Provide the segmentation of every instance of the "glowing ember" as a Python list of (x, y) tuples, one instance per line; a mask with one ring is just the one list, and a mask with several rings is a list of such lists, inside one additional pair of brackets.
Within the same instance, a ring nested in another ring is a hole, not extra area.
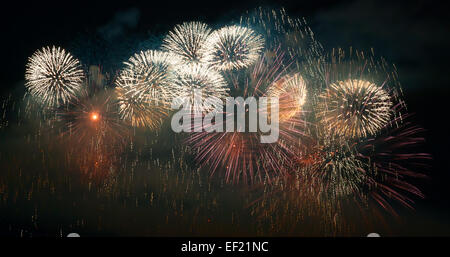
[(100, 118), (99, 117), (98, 113), (91, 113), (91, 117), (90, 115), (92, 121), (96, 121)]

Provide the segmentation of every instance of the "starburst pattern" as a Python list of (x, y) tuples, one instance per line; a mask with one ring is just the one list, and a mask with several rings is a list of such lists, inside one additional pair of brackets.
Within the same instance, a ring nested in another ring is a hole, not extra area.
[(35, 52), (29, 59), (26, 68), (25, 79), (26, 77), (26, 86), (31, 95), (40, 100), (41, 103), (48, 106), (56, 106), (67, 103), (76, 97), (82, 88), (82, 84), (85, 76), (79, 61), (63, 49), (62, 48), (53, 46), (52, 48), (48, 47), (45, 47)]
[(208, 48), (207, 55), (208, 63), (217, 69), (222, 70), (229, 70), (245, 68), (256, 62), (264, 46), (264, 38), (249, 28), (241, 26), (228, 26), (215, 31), (214, 31), (208, 39), (207, 44)]
[(188, 63), (191, 62), (203, 62), (204, 60), (206, 48), (206, 41), (211, 32), (211, 30), (207, 24), (200, 22), (187, 22), (174, 26), (176, 27), (171, 31), (170, 31), (163, 41), (162, 49), (170, 52), (176, 55), (183, 61)]
[(391, 109), (393, 105), (387, 92), (382, 88), (368, 81), (356, 79), (351, 79), (344, 81), (339, 81), (330, 85), (321, 97), (322, 102), (320, 103), (318, 115), (323, 125), (327, 127), (332, 134), (354, 138), (365, 137), (376, 134), (379, 130), (389, 122), (391, 114)]
[[(201, 64), (192, 64), (190, 65), (179, 65), (174, 72), (174, 81), (173, 79), (174, 93), (176, 98), (180, 99), (189, 98), (191, 103), (194, 103), (195, 93), (198, 89), (208, 106), (213, 106), (214, 101), (221, 100), (228, 96), (228, 88), (226, 82), (221, 74), (211, 67)], [(203, 106), (196, 106), (199, 108), (194, 111), (202, 112), (207, 110), (207, 108), (204, 109)]]
[(173, 64), (177, 63), (177, 58), (166, 52), (150, 50), (138, 53), (133, 56), (125, 63), (126, 67), (121, 72), (116, 82), (116, 92), (120, 108), (119, 113), (122, 119), (129, 121), (133, 126), (155, 128), (161, 123), (161, 119), (167, 115), (170, 101), (173, 93), (171, 72)]

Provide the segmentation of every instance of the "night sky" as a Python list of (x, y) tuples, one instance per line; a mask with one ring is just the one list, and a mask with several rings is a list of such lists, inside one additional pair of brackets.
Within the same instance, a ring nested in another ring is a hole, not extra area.
[(0, 92), (4, 94), (23, 84), (26, 60), (37, 49), (47, 45), (57, 45), (70, 48), (75, 41), (95, 35), (113, 42), (128, 38), (138, 37), (143, 38), (151, 34), (164, 34), (176, 24), (184, 21), (197, 20), (218, 24), (235, 18), (245, 11), (260, 6), (285, 7), (289, 15), (306, 18), (319, 42), (329, 51), (335, 47), (347, 48), (351, 46), (360, 50), (369, 50), (373, 48), (376, 56), (383, 57), (397, 66), (409, 111), (416, 114), (414, 119), (426, 129), (427, 146), (423, 150), (433, 155), (432, 167), (427, 172), (431, 179), (424, 182), (422, 186), (428, 199), (420, 204), (430, 205), (446, 213), (450, 212), (450, 174), (448, 160), (450, 155), (449, 146), (450, 140), (447, 114), (449, 101), (450, 40), (448, 10), (442, 3), (431, 1), (377, 1), (373, 0), (351, 1), (300, 1), (236, 1), (232, 0), (222, 1), (128, 1), (83, 1), (71, 2), (67, 1), (49, 2), (44, 1), (28, 2), (11, 1), (1, 11), (1, 43), (2, 49), (0, 85)]

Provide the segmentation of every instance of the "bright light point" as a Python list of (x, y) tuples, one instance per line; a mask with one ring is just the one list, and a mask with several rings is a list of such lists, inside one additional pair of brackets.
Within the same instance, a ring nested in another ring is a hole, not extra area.
[(92, 113), (91, 116), (91, 120), (96, 121), (98, 120), (99, 116), (97, 113)]

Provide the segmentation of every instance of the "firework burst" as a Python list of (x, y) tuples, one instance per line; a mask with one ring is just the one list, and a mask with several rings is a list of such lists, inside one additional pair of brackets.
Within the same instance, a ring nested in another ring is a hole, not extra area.
[(429, 161), (431, 157), (429, 154), (416, 151), (426, 141), (421, 135), (424, 131), (422, 128), (409, 122), (410, 115), (407, 115), (391, 120), (382, 130), (380, 135), (358, 143), (355, 148), (358, 152), (357, 158), (367, 164), (366, 172), (368, 179), (364, 188), (376, 203), (391, 213), (397, 214), (391, 204), (392, 200), (396, 201), (409, 208), (413, 208), (414, 201), (410, 196), (425, 198), (420, 189), (413, 185), (408, 180), (416, 178), (424, 178), (427, 176), (422, 172), (418, 172), (416, 169), (427, 170)]
[(56, 110), (56, 120), (60, 125), (54, 126), (59, 129), (62, 136), (75, 141), (77, 145), (81, 145), (85, 148), (88, 145), (97, 148), (106, 144), (114, 144), (122, 141), (126, 132), (126, 128), (119, 118), (117, 104), (111, 92), (105, 91), (106, 92), (90, 93), (84, 92), (77, 100), (65, 106), (61, 107)]
[[(175, 69), (173, 82), (172, 84), (174, 88), (174, 97), (181, 99), (182, 98), (189, 98), (192, 104), (194, 102), (195, 94), (195, 90), (200, 90), (204, 99), (217, 99), (221, 100), (228, 96), (228, 91), (227, 84), (222, 75), (214, 69), (208, 66), (201, 64), (192, 64), (190, 65), (180, 65)], [(202, 112), (206, 110), (201, 106), (197, 106), (200, 108), (194, 111)], [(214, 103), (207, 103), (207, 105), (211, 105)]]
[(256, 62), (264, 46), (264, 41), (263, 36), (259, 35), (249, 28), (241, 26), (228, 26), (213, 32), (209, 37), (206, 43), (208, 47), (207, 55), (208, 63), (219, 70), (229, 70), (245, 68)]
[(126, 67), (121, 71), (119, 77), (116, 81), (116, 92), (120, 108), (119, 113), (121, 118), (129, 122), (134, 126), (141, 127), (156, 128), (161, 122), (162, 118), (167, 116), (170, 101), (172, 94), (172, 79), (171, 75), (172, 65), (176, 62), (176, 58), (170, 54), (165, 52), (149, 50), (150, 51), (141, 52), (133, 56), (125, 63)]
[(393, 105), (387, 92), (382, 88), (368, 81), (355, 79), (351, 79), (344, 81), (340, 81), (333, 83), (327, 88), (325, 93), (320, 96), (322, 101), (319, 106), (318, 116), (321, 120), (321, 124), (329, 129), (333, 133), (339, 136), (344, 136), (350, 138), (359, 138), (374, 135), (384, 126), (389, 122), (391, 114), (391, 109)]
[(82, 173), (91, 178), (104, 178), (109, 174), (111, 169), (126, 146), (130, 135), (130, 130), (119, 117), (118, 112), (118, 106), (112, 90), (103, 90), (98, 92), (86, 90), (80, 96), (77, 100), (57, 109), (55, 113), (55, 119), (52, 126), (57, 130), (61, 138), (61, 142), (64, 143), (68, 161), (73, 161), (76, 165), (80, 167)]
[(91, 66), (89, 72), (89, 76), (78, 97), (65, 105), (59, 106), (52, 109), (48, 112), (49, 120), (49, 124), (54, 132), (55, 132), (64, 140), (69, 140), (69, 145), (74, 148), (79, 147), (88, 151), (88, 149), (103, 149), (103, 147), (108, 147), (112, 148), (122, 144), (127, 136), (127, 127), (120, 118), (118, 114), (118, 106), (113, 89), (108, 89), (106, 76), (102, 74), (100, 68), (96, 66)]
[(305, 104), (307, 92), (306, 91), (306, 84), (303, 78), (300, 74), (296, 73), (297, 74), (285, 76), (271, 85), (268, 89), (267, 95), (270, 97), (277, 97), (279, 100), (279, 119), (281, 123), (290, 119), (302, 111), (303, 105)]
[[(419, 134), (423, 130), (407, 122), (401, 88), (394, 68), (366, 53), (337, 49), (326, 55), (305, 20), (291, 17), (283, 10), (259, 9), (242, 15), (240, 20), (213, 31), (206, 24), (199, 22), (186, 22), (176, 26), (167, 34), (136, 44), (136, 37), (117, 44), (107, 39), (95, 40), (96, 51), (86, 51), (84, 47), (78, 47), (83, 63), (100, 63), (118, 77), (100, 73), (100, 67), (91, 67), (86, 79), (79, 61), (63, 49), (46, 47), (33, 54), (26, 67), (26, 86), (29, 98), (23, 113), (35, 112), (39, 125), (35, 124), (35, 132), (26, 136), (38, 145), (43, 165), (55, 158), (54, 152), (62, 153), (63, 169), (76, 169), (88, 174), (120, 174), (119, 170), (127, 174), (123, 184), (128, 197), (130, 184), (147, 177), (166, 195), (168, 186), (186, 186), (185, 190), (177, 190), (175, 200), (161, 201), (169, 204), (176, 214), (169, 216), (164, 212), (165, 223), (176, 216), (186, 216), (186, 192), (192, 192), (198, 202), (199, 190), (206, 187), (204, 196), (209, 197), (214, 184), (200, 180), (200, 169), (222, 176), (217, 187), (221, 189), (222, 181), (257, 185), (259, 200), (252, 211), (270, 220), (269, 228), (281, 232), (296, 228), (297, 222), (305, 222), (329, 231), (344, 231), (345, 216), (353, 218), (346, 207), (352, 205), (364, 210), (384, 209), (394, 213), (393, 202), (412, 208), (415, 197), (424, 197), (423, 193), (408, 180), (425, 177), (417, 168), (426, 168), (423, 163), (431, 157), (412, 148), (423, 142)], [(201, 92), (203, 98), (214, 101), (202, 106), (194, 105), (194, 113), (210, 117), (214, 127), (226, 128), (231, 119), (245, 122), (245, 131), (236, 125), (233, 132), (212, 132), (203, 127), (187, 136), (188, 145), (181, 144), (186, 134), (174, 135), (163, 121), (169, 116), (171, 100), (186, 98), (196, 103), (196, 92)], [(272, 120), (272, 102), (268, 110), (252, 103), (236, 101), (237, 114), (226, 109), (211, 118), (210, 107), (228, 96), (247, 98), (252, 97), (258, 101), (265, 97), (279, 98), (279, 120)], [(14, 105), (8, 98), (0, 109), (0, 131), (11, 128), (5, 109)], [(250, 128), (251, 119), (262, 116), (270, 119), (271, 131), (261, 132), (261, 120), (254, 130)], [(43, 125), (51, 127), (46, 148), (58, 150), (47, 154), (40, 146)], [(275, 143), (262, 143), (261, 138), (276, 129), (278, 138)], [(136, 53), (123, 63), (124, 68), (116, 74), (116, 69), (124, 59), (136, 51), (160, 46), (162, 51), (150, 50)], [(132, 200), (133, 207), (143, 202), (153, 204), (154, 199), (164, 199), (152, 193), (142, 201)], [(148, 169), (161, 171), (160, 181), (148, 176)], [(141, 177), (134, 177), (138, 168), (144, 170)], [(216, 200), (206, 205), (208, 215)], [(199, 216), (197, 207), (193, 216), (196, 224)], [(155, 133), (148, 133), (148, 129), (162, 128)], [(309, 222), (309, 217), (318, 217), (318, 222)], [(190, 154), (194, 155), (196, 162), (189, 162)], [(366, 208), (373, 203), (380, 208)], [(130, 126), (147, 128), (130, 130)], [(346, 225), (355, 226), (352, 219)]]
[(203, 62), (205, 57), (206, 48), (206, 44), (207, 39), (211, 32), (211, 30), (207, 24), (200, 22), (186, 22), (182, 24), (176, 25), (172, 32), (170, 31), (163, 41), (162, 49), (167, 51), (176, 55), (183, 61), (187, 63), (194, 62)]
[[(213, 175), (216, 171), (223, 171), (227, 182), (245, 182), (250, 183), (267, 181), (271, 182), (274, 178), (287, 176), (290, 171), (294, 152), (299, 150), (298, 146), (304, 133), (302, 129), (304, 125), (300, 119), (294, 119), (287, 123), (279, 123), (279, 139), (276, 143), (266, 144), (260, 142), (261, 132), (241, 132), (213, 133), (201, 132), (191, 134), (188, 141), (193, 147), (197, 161), (207, 165)], [(258, 98), (264, 96), (267, 88), (277, 81), (287, 73), (286, 69), (288, 65), (282, 52), (277, 51), (274, 58), (265, 56), (260, 57), (246, 72), (226, 73), (227, 81), (232, 85), (231, 90), (233, 95), (248, 97), (250, 96)], [(223, 113), (225, 122), (236, 118), (236, 114)], [(248, 124), (249, 115), (247, 110), (244, 118)]]
[(314, 176), (320, 181), (323, 191), (328, 197), (330, 199), (334, 199), (334, 201), (344, 196), (361, 194), (361, 191), (367, 180), (366, 170), (368, 165), (357, 158), (357, 153), (354, 148), (354, 145), (349, 145), (343, 140), (325, 136), (316, 152), (318, 157), (311, 165)]
[[(341, 49), (332, 52), (330, 62), (324, 63), (320, 68), (323, 73), (314, 83), (323, 83), (316, 88), (324, 87), (324, 92), (311, 100), (315, 101), (313, 109), (315, 115), (312, 119), (318, 124), (311, 131), (311, 138), (316, 142), (307, 147), (308, 155), (298, 155), (299, 164), (307, 167), (321, 189), (320, 196), (324, 199), (328, 199), (338, 211), (345, 200), (352, 199), (366, 207), (371, 198), (386, 210), (392, 211), (388, 199), (395, 200), (410, 208), (410, 199), (402, 193), (409, 193), (423, 198), (422, 193), (415, 187), (407, 182), (408, 177), (424, 177), (421, 173), (416, 172), (411, 168), (405, 168), (404, 162), (408, 157), (411, 161), (427, 159), (429, 155), (418, 153), (404, 153), (410, 145), (417, 145), (421, 140), (412, 136), (420, 129), (408, 127), (404, 120), (407, 115), (405, 105), (401, 98), (401, 88), (397, 80), (397, 73), (384, 60), (378, 61), (370, 55), (355, 51), (345, 52)], [(416, 167), (423, 166), (418, 163)]]
[(84, 78), (85, 76), (79, 61), (63, 49), (58, 47), (53, 46), (52, 48), (48, 47), (45, 47), (35, 52), (29, 59), (26, 68), (25, 79), (26, 77), (26, 87), (31, 95), (38, 99), (45, 105), (50, 106), (56, 106), (67, 103), (76, 98), (82, 87)]

